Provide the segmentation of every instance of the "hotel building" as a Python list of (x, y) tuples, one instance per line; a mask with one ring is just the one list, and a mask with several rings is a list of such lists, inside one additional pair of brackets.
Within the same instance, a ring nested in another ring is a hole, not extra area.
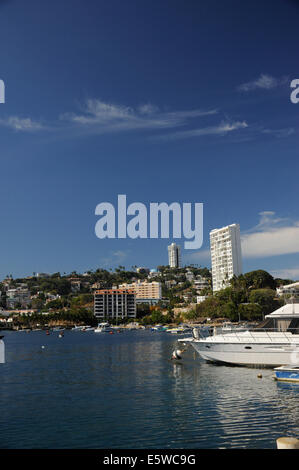
[(229, 286), (229, 281), (234, 275), (239, 276), (242, 272), (241, 242), (240, 241), (240, 228), (239, 224), (233, 224), (219, 229), (215, 229), (210, 232), (211, 260), (212, 264), (212, 273), (213, 293)]
[(136, 295), (136, 303), (157, 303), (162, 297), (162, 291), (161, 282), (156, 282), (139, 281), (129, 284), (122, 284), (118, 287), (121, 289), (133, 289)]
[(133, 289), (114, 289), (108, 289), (96, 290), (94, 296), (94, 315), (100, 320), (114, 320), (128, 318), (136, 318), (136, 295)]
[(172, 243), (172, 244), (168, 246), (168, 252), (169, 266), (172, 268), (177, 268), (181, 267), (181, 250), (180, 246), (175, 243)]

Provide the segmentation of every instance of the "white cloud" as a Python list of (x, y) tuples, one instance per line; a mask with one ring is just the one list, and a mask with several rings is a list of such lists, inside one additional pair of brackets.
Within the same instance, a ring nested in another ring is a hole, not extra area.
[(274, 211), (265, 211), (260, 213), (260, 221), (258, 225), (244, 234), (242, 236), (242, 253), (244, 257), (251, 258), (274, 256), (295, 253), (299, 253), (299, 222), (284, 218), (276, 217)]
[(20, 118), (16, 116), (12, 116), (6, 119), (0, 119), (0, 125), (8, 127), (16, 131), (28, 131), (30, 132), (44, 129), (43, 125), (35, 121), (34, 121), (30, 118)]
[(203, 127), (203, 128), (187, 130), (185, 131), (180, 131), (159, 137), (164, 140), (172, 140), (193, 137), (199, 137), (209, 135), (218, 135), (222, 136), (228, 133), (240, 129), (248, 128), (248, 124), (244, 121), (240, 122), (239, 120), (234, 122), (223, 122), (216, 126)]
[(267, 74), (262, 74), (256, 79), (243, 84), (239, 85), (237, 89), (240, 91), (246, 92), (258, 89), (270, 90), (286, 83), (287, 79), (286, 77), (280, 78), (279, 79), (274, 77)]
[(188, 119), (216, 114), (217, 110), (213, 109), (209, 110), (203, 110), (199, 109), (183, 111), (163, 112), (159, 110), (156, 106), (149, 104), (142, 105), (136, 109), (129, 107), (107, 103), (96, 99), (88, 99), (84, 105), (80, 114), (72, 113), (67, 113), (61, 116), (61, 119), (65, 120), (92, 130), (97, 133), (102, 133), (143, 129), (161, 129), (181, 126), (186, 124)]
[(118, 264), (119, 266), (127, 257), (129, 252), (128, 251), (124, 251), (118, 250), (119, 251), (110, 252), (110, 256), (101, 259), (101, 265), (105, 267), (109, 266), (110, 267)]
[[(259, 213), (260, 217), (259, 223), (254, 227), (241, 234), (242, 257), (247, 258), (262, 258), (283, 255), (299, 253), (299, 221), (293, 221), (287, 218), (277, 217), (274, 211), (264, 211)], [(210, 259), (210, 250), (206, 249), (194, 253), (188, 256), (195, 261), (206, 260)]]
[(280, 138), (287, 137), (294, 134), (295, 133), (295, 129), (293, 128), (283, 128), (281, 129), (263, 129), (260, 131), (264, 134), (267, 134), (272, 135), (275, 137)]

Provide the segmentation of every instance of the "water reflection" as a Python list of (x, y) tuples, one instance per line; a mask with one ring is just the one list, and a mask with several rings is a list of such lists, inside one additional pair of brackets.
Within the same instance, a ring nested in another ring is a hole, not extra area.
[(7, 362), (1, 366), (0, 399), (0, 427), (4, 431), (0, 447), (93, 448), (215, 448), (223, 447), (274, 448), (276, 438), (282, 435), (298, 435), (299, 412), (297, 406), (299, 387), (293, 384), (274, 382), (272, 370), (262, 371), (262, 379), (257, 378), (258, 370), (238, 367), (216, 366), (203, 362), (191, 348), (184, 355), (182, 361), (171, 361), (171, 355), (177, 339), (165, 333), (152, 333), (148, 331), (132, 331), (119, 335), (67, 332), (62, 340), (55, 333), (47, 337), (42, 331), (26, 335), (12, 332), (6, 335)]

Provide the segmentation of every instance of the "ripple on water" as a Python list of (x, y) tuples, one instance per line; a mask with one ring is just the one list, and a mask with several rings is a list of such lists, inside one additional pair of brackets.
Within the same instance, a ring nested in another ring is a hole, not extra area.
[(5, 335), (7, 363), (1, 366), (0, 405), (1, 448), (237, 448), (275, 448), (275, 439), (284, 434), (299, 434), (299, 412), (297, 407), (299, 387), (279, 384), (272, 380), (273, 371), (263, 371), (263, 379), (257, 379), (257, 370), (236, 367), (216, 366), (203, 362), (189, 349), (181, 363), (174, 363), (170, 358), (176, 339), (164, 333), (157, 334), (146, 331), (133, 331), (118, 335), (99, 335), (67, 331), (63, 340), (53, 333), (47, 337), (42, 331), (28, 334), (12, 333)]

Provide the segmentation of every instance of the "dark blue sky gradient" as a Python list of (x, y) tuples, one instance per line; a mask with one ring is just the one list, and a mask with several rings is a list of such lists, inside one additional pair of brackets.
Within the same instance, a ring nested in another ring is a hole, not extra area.
[[(90, 268), (139, 265), (153, 267), (167, 263), (167, 240), (98, 240), (94, 233), (96, 204), (105, 201), (116, 203), (117, 194), (127, 194), (128, 202), (204, 202), (204, 253), (208, 248), (208, 233), (213, 228), (239, 221), (243, 233), (258, 225), (260, 211), (271, 211), (295, 224), (298, 220), (298, 127), (299, 107), (290, 102), (290, 80), (299, 77), (298, 56), (298, 33), (299, 7), (296, 1), (199, 1), (165, 0), (161, 1), (29, 0), (8, 0), (0, 3), (0, 77), (6, 83), (6, 103), (0, 106), (1, 215), (0, 274), (29, 275), (34, 271), (55, 272), (83, 271)], [(142, 104), (156, 106), (161, 113), (197, 110), (217, 110), (217, 114), (197, 117), (173, 128), (153, 128), (103, 132), (100, 127), (76, 126), (67, 119), (68, 113), (82, 115), (88, 98), (136, 110)], [(294, 254), (257, 258), (244, 258), (244, 270), (263, 268), (273, 271), (299, 268), (299, 255)], [(177, 138), (177, 132), (218, 126), (222, 123), (246, 122), (247, 127), (225, 133)], [(246, 92), (238, 91), (239, 85), (257, 80), (263, 73), (275, 78), (280, 84), (270, 89), (259, 88)], [(44, 127), (28, 131), (12, 127), (10, 117), (29, 120)], [(189, 251), (183, 253), (183, 261), (209, 265), (209, 257)]]

